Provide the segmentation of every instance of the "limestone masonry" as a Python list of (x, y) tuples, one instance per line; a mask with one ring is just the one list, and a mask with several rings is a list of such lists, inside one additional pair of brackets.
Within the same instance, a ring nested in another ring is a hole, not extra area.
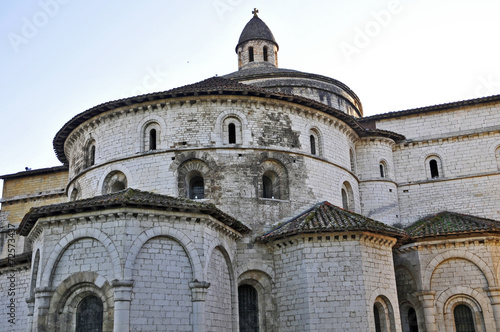
[(500, 95), (365, 117), (360, 99), (348, 86), (330, 77), (278, 68), (278, 44), (266, 24), (254, 13), (235, 46), (239, 71), (178, 88), (104, 103), (74, 116), (54, 136), (54, 150), (62, 166), (3, 175), (4, 186), (0, 216), (0, 331), (299, 331), (430, 331), (500, 331)]

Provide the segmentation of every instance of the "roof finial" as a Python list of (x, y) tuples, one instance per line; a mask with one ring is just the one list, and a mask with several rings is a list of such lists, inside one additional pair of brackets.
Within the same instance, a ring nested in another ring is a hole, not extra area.
[(258, 17), (257, 14), (258, 13), (259, 13), (258, 9), (257, 8), (253, 8), (255, 9), (252, 11), (252, 14), (254, 14), (254, 17)]

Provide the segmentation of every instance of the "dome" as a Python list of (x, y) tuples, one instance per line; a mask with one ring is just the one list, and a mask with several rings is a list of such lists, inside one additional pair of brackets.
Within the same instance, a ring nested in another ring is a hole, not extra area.
[(238, 46), (245, 42), (258, 39), (262, 40), (266, 40), (271, 42), (275, 44), (278, 49), (280, 49), (271, 31), (267, 25), (258, 17), (256, 13), (254, 13), (254, 17), (247, 23), (242, 32), (239, 39), (236, 49), (237, 51)]

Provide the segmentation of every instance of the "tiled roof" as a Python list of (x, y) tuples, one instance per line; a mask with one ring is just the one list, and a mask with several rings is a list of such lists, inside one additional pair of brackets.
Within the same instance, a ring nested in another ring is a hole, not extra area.
[(211, 95), (246, 95), (257, 96), (272, 99), (283, 100), (310, 107), (331, 115), (347, 123), (360, 137), (373, 136), (387, 137), (398, 141), (404, 139), (404, 136), (396, 133), (376, 129), (372, 130), (365, 129), (355, 118), (343, 112), (316, 101), (295, 95), (272, 91), (267, 89), (261, 88), (220, 77), (213, 77), (200, 82), (161, 92), (157, 92), (103, 103), (75, 116), (64, 125), (56, 135), (53, 141), (54, 150), (59, 160), (64, 164), (69, 164), (64, 152), (64, 143), (69, 134), (78, 126), (87, 120), (102, 113), (119, 107), (130, 106), (137, 103), (180, 97)]
[(457, 235), (474, 233), (495, 232), (500, 232), (500, 222), (490, 219), (482, 218), (470, 215), (456, 213), (445, 211), (436, 214), (427, 216), (419, 220), (406, 228), (405, 229), (406, 233), (413, 239), (429, 237)]
[(390, 236), (398, 238), (403, 238), (407, 236), (403, 230), (389, 226), (385, 224), (352, 212), (343, 209), (333, 205), (328, 202), (321, 202), (299, 215), (275, 228), (267, 233), (260, 236), (257, 240), (265, 242), (287, 237), (298, 234), (312, 233), (331, 232), (360, 231), (366, 231)]
[(60, 166), (58, 166), (47, 168), (38, 169), (32, 170), (28, 170), (15, 173), (14, 174), (0, 175), (0, 179), (10, 179), (23, 177), (30, 176), (46, 174), (53, 173), (68, 171), (68, 166), (64, 165)]
[(215, 205), (207, 203), (194, 201), (186, 199), (151, 193), (129, 188), (119, 192), (76, 201), (56, 204), (32, 208), (24, 217), (18, 229), (18, 233), (25, 236), (29, 234), (30, 231), (38, 219), (43, 217), (102, 210), (107, 209), (124, 207), (147, 208), (153, 208), (168, 211), (183, 211), (206, 214), (212, 216), (221, 222), (235, 230), (242, 233), (250, 231), (248, 227), (239, 221), (215, 207)]
[(269, 41), (273, 43), (278, 47), (278, 45), (271, 31), (267, 25), (256, 15), (246, 24), (240, 36), (238, 43), (236, 47), (236, 51), (237, 53), (238, 46), (243, 43), (250, 40), (257, 40), (255, 39), (265, 40)]
[(500, 95), (494, 95), (490, 96), (466, 100), (454, 102), (435, 105), (429, 106), (406, 110), (390, 112), (385, 113), (366, 117), (359, 119), (360, 122), (368, 122), (378, 120), (393, 118), (418, 114), (430, 112), (446, 110), (453, 109), (461, 107), (478, 105), (487, 103), (492, 102), (500, 102)]

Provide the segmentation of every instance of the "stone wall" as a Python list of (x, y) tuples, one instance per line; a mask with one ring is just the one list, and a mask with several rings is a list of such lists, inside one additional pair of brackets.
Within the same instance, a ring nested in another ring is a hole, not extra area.
[(30, 281), (31, 274), (29, 263), (9, 268), (8, 267), (0, 269), (0, 330), (3, 331), (22, 332), (26, 331), (29, 316), (28, 315), (28, 307), (25, 299), (29, 297)]
[(279, 329), (285, 331), (310, 331), (327, 330), (334, 326), (342, 330), (368, 331), (374, 327), (373, 308), (376, 299), (381, 296), (389, 300), (392, 305), (392, 325), (396, 328), (400, 328), (395, 282), (391, 257), (391, 247), (396, 241), (353, 233), (346, 234), (315, 234), (299, 236), (276, 242), (272, 245), (276, 271), (275, 289), (276, 298), (281, 299), (278, 307)]

